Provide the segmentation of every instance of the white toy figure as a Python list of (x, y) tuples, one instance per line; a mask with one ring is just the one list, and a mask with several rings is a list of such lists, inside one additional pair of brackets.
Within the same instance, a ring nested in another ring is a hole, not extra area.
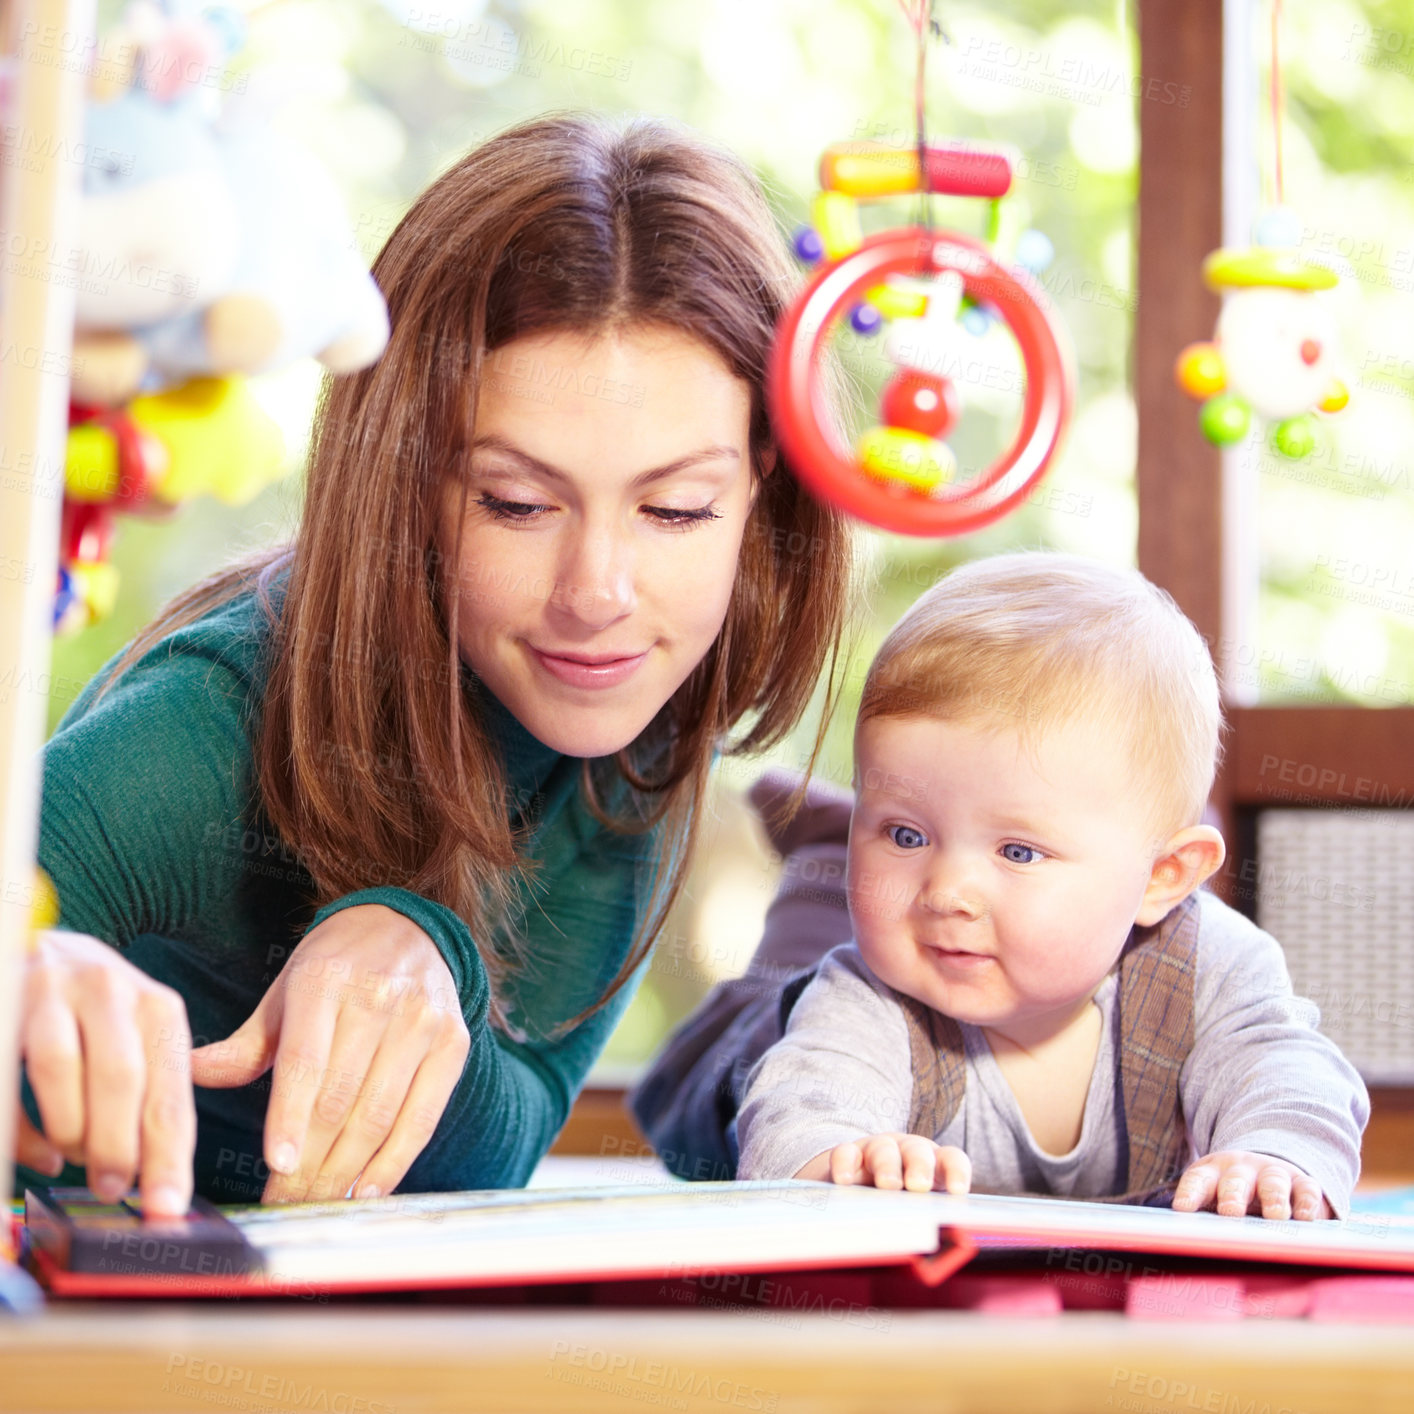
[(1176, 365), (1177, 382), (1193, 397), (1206, 399), (1199, 415), (1204, 436), (1219, 446), (1237, 442), (1247, 435), (1253, 411), (1272, 423), (1271, 440), (1277, 451), (1293, 459), (1308, 456), (1315, 446), (1315, 423), (1310, 411), (1337, 412), (1347, 404), (1348, 392), (1334, 371), (1337, 355), (1334, 320), (1317, 292), (1335, 286), (1338, 277), (1330, 268), (1303, 261), (1294, 250), (1258, 246), (1247, 250), (1220, 249), (1208, 257), (1202, 270), (1210, 287), (1228, 292), (1213, 342), (1188, 345)]

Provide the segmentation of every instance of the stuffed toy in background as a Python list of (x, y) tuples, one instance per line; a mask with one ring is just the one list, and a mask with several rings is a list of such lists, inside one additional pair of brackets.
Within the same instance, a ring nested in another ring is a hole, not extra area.
[(377, 360), (390, 334), (385, 301), (360, 258), (338, 188), (313, 157), (264, 122), (217, 110), (224, 64), (243, 42), (243, 18), (232, 9), (137, 0), (95, 56), (84, 130), (85, 165), (78, 246), (69, 263), (76, 287), (76, 317), (55, 627), (71, 632), (111, 613), (119, 581), (109, 558), (116, 513), (165, 518), (185, 499), (204, 493), (238, 506), (289, 470), (280, 429), (249, 392), (243, 375), (267, 373), (311, 355), (333, 374), (352, 372)]
[(361, 263), (338, 190), (314, 159), (262, 125), (223, 131), (207, 119), (197, 98), (179, 94), (166, 101), (134, 87), (105, 102), (90, 103), (84, 120), (87, 151), (107, 157), (85, 168), (80, 227), (81, 265), (76, 301), (73, 395), (80, 402), (112, 406), (140, 391), (156, 391), (192, 377), (265, 373), (311, 354), (333, 373), (350, 372), (373, 363), (388, 341), (388, 319), (383, 297)]

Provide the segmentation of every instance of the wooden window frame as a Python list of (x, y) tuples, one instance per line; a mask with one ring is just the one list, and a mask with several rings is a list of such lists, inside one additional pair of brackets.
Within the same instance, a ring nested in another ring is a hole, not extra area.
[[(1140, 158), (1137, 253), (1138, 304), (1134, 338), (1134, 386), (1138, 423), (1138, 565), (1145, 575), (1170, 593), (1217, 651), (1222, 642), (1225, 598), (1237, 589), (1224, 581), (1224, 504), (1220, 455), (1201, 435), (1193, 404), (1176, 386), (1172, 372), (1177, 351), (1215, 326), (1220, 300), (1196, 277), (1204, 257), (1223, 242), (1223, 8), (1221, 0), (1139, 0), (1138, 17), (1142, 69), (1191, 92), (1187, 107), (1139, 101)], [(1232, 905), (1250, 913), (1254, 899), (1240, 881), (1253, 874), (1255, 813), (1265, 805), (1407, 807), (1414, 799), (1414, 707), (1371, 708), (1345, 705), (1244, 706), (1228, 705), (1228, 750), (1211, 799), (1229, 846), (1229, 859), (1214, 889)], [(1414, 1170), (1414, 1087), (1372, 1087), (1373, 1114), (1364, 1152), (1366, 1174), (1409, 1178)]]

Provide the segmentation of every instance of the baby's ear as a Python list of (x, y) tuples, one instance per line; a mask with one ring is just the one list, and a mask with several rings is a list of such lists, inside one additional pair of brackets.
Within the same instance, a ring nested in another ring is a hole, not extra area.
[(1221, 834), (1209, 825), (1197, 825), (1180, 830), (1165, 843), (1153, 865), (1149, 882), (1135, 920), (1141, 926), (1151, 926), (1162, 920), (1173, 908), (1222, 866), (1226, 851)]

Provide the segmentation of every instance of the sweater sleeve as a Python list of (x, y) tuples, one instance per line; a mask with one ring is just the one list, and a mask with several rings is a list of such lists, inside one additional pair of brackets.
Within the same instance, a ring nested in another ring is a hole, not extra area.
[(740, 1151), (739, 1179), (792, 1178), (811, 1158), (841, 1143), (878, 1133), (903, 1131), (908, 1123), (912, 1086), (909, 1040), (903, 1014), (869, 980), (855, 945), (835, 948), (794, 1004), (785, 1035), (762, 1057), (750, 1075), (738, 1120)]
[[(489, 1024), (489, 982), (466, 923), (449, 908), (405, 889), (381, 887), (344, 895), (315, 912), (310, 882), (294, 854), (260, 824), (248, 733), (250, 675), (219, 651), (201, 652), (188, 641), (182, 651), (160, 650), (134, 666), (97, 703), (90, 684), (44, 749), (39, 858), (60, 895), (60, 925), (124, 948), (141, 938), (141, 965), (184, 992), (195, 1032), (214, 1040), (244, 1020), (301, 936), (333, 913), (361, 903), (380, 903), (400, 911), (428, 934), (448, 964), (472, 1040), (464, 1072), (432, 1139), (400, 1186), (407, 1192), (523, 1184), (566, 1120), (572, 1099), (640, 982), (646, 966), (640, 966), (608, 1004), (563, 1035), (505, 1036)], [(519, 999), (526, 1018), (565, 1021), (596, 1001), (625, 959), (639, 917), (638, 866), (656, 837), (621, 837), (586, 823), (568, 806), (574, 820), (553, 831), (560, 843), (541, 876), (546, 895), (530, 913), (530, 953), (537, 961)], [(199, 1110), (216, 1106), (248, 1132), (257, 1154), (264, 1097), (251, 1090), (198, 1092)]]
[(122, 948), (143, 932), (181, 936), (196, 919), (217, 917), (239, 883), (243, 855), (238, 843), (249, 824), (250, 749), (242, 721), (246, 687), (232, 668), (199, 656), (175, 655), (154, 665), (136, 665), (94, 706), (91, 684), (43, 750), (38, 856), (58, 893), (61, 927), (83, 932)]
[(1359, 1170), (1361, 1136), (1369, 1117), (1369, 1098), (1362, 1080), (1334, 1043), (1318, 1030), (1319, 1013), (1314, 1003), (1295, 996), (1279, 942), (1211, 894), (1203, 890), (1195, 996), (1195, 1042), (1180, 1077), (1183, 1108), (1196, 1154), (1242, 1149), (1283, 1159), (1316, 1178), (1337, 1217), (1346, 1215)]
[(534, 881), (524, 881), (520, 915), (514, 922), (525, 960), (505, 983), (504, 1001), (509, 1023), (505, 1031), (490, 1023), (490, 981), (469, 927), (452, 909), (398, 888), (371, 889), (336, 900), (316, 914), (315, 924), (339, 909), (361, 903), (381, 903), (404, 914), (424, 930), (440, 949), (456, 982), (471, 1046), (461, 1077), (430, 1140), (400, 1185), (400, 1191), (441, 1191), (522, 1186), (567, 1120), (573, 1100), (647, 971), (648, 959), (640, 963), (608, 1002), (571, 1027), (566, 1024), (598, 1001), (627, 959), (642, 918), (649, 861), (659, 846), (659, 831), (624, 835), (600, 824), (578, 800), (578, 762), (569, 762), (550, 792), (563, 798), (553, 824), (538, 835)]

